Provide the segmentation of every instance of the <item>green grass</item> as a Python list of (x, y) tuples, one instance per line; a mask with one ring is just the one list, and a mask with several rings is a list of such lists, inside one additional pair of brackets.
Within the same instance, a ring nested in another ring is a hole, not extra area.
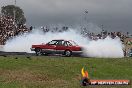
[[(57, 57), (59, 56), (54, 57), (50, 56), (51, 57), (42, 56), (36, 57), (38, 56), (32, 56), (29, 58), (28, 58), (25, 56), (8, 56), (6, 57), (0, 56), (0, 88), (84, 88), (80, 85), (81, 75), (81, 71), (82, 67), (85, 67), (85, 70), (87, 70), (91, 79), (127, 79), (132, 80), (132, 58), (119, 58), (115, 59), (99, 58), (91, 58), (71, 57)], [(115, 85), (111, 86), (107, 85), (108, 86), (90, 86), (87, 88), (132, 88), (132, 85), (122, 86)]]

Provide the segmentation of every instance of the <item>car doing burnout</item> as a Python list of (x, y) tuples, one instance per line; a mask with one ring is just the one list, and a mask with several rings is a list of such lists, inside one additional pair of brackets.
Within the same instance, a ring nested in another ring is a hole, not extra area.
[(61, 54), (67, 56), (76, 55), (80, 55), (82, 52), (82, 47), (78, 46), (74, 41), (60, 40), (53, 40), (47, 43), (48, 44), (43, 44), (43, 43), (39, 45), (32, 45), (31, 51), (35, 51), (36, 53), (36, 55), (41, 55), (56, 54)]

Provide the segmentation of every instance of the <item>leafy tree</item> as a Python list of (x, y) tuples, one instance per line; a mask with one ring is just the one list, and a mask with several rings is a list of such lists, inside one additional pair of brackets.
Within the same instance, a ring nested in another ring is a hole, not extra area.
[(16, 24), (24, 24), (26, 22), (26, 18), (25, 18), (23, 10), (19, 7), (14, 5), (9, 5), (1, 7), (1, 13), (4, 15), (8, 15), (13, 17), (13, 19), (15, 14), (15, 20)]

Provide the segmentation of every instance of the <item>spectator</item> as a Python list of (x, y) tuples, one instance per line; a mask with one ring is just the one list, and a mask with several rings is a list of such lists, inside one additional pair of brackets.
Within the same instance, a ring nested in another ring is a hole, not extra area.
[(29, 32), (29, 30), (26, 26), (26, 25), (21, 24), (17, 25), (16, 26), (13, 20), (13, 17), (10, 16), (0, 15), (0, 45), (4, 45), (8, 39), (9, 39), (19, 34), (22, 34), (26, 32)]

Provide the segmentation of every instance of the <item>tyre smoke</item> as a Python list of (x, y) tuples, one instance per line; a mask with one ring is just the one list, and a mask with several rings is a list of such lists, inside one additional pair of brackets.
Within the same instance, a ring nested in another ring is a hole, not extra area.
[(33, 31), (27, 34), (21, 35), (18, 36), (14, 38), (7, 41), (5, 46), (4, 47), (4, 51), (9, 52), (26, 52), (31, 53), (31, 51), (30, 49), (32, 44), (37, 44), (46, 43), (54, 39), (59, 39), (72, 40), (74, 41), (79, 45), (83, 47), (84, 47), (83, 53), (84, 51), (83, 55), (87, 57), (93, 57), (106, 58), (104, 57), (111, 58), (119, 58), (124, 57), (122, 48), (123, 48), (122, 44), (119, 38), (113, 39), (112, 39), (109, 37), (108, 37), (105, 39), (100, 39), (96, 41), (88, 39), (89, 38), (84, 37), (78, 32), (73, 29), (69, 29), (68, 31), (60, 32), (48, 32), (44, 34), (42, 30), (37, 30), (36, 28), (36, 30), (34, 29)]

